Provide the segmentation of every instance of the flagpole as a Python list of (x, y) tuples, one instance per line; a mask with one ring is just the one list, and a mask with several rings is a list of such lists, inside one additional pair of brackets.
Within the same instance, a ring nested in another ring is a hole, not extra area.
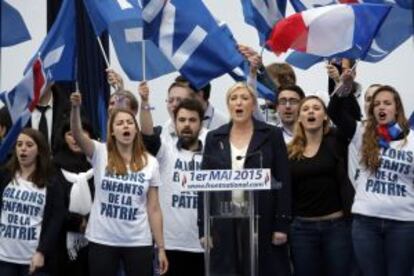
[(108, 69), (110, 66), (109, 59), (106, 53), (105, 52), (101, 39), (99, 36), (96, 36), (100, 50), (103, 56), (105, 63)]
[(143, 81), (146, 81), (146, 44), (144, 38), (142, 41), (142, 71)]

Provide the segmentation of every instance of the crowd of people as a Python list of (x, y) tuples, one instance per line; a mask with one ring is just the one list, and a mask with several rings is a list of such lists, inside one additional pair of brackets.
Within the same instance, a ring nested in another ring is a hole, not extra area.
[[(270, 168), (273, 184), (271, 189), (253, 192), (258, 222), (258, 275), (305, 276), (412, 276), (414, 266), (414, 135), (405, 114), (400, 94), (391, 86), (374, 84), (366, 89), (363, 113), (357, 101), (361, 88), (355, 80), (355, 62), (347, 60), (327, 65), (327, 73), (331, 80), (329, 105), (318, 96), (305, 93), (297, 84), (294, 72), (288, 64), (274, 64), (263, 69), (259, 57), (247, 47), (241, 46), (240, 50), (251, 63), (251, 78), (271, 78), (278, 92), (276, 104), (266, 103), (274, 108), (277, 116), (270, 118), (261, 114), (254, 82), (238, 82), (229, 88), (225, 97), (229, 120), (209, 102), (211, 85), (197, 91), (181, 76), (168, 87), (166, 105), (170, 118), (163, 126), (154, 126), (149, 84), (142, 82), (138, 88), (139, 99), (123, 87), (122, 77), (112, 70), (108, 70), (108, 82), (117, 88), (109, 99), (107, 136), (105, 141), (98, 141), (91, 125), (81, 114), (82, 96), (78, 91), (61, 101), (54, 86), (50, 87), (32, 116), (31, 125), (20, 133), (13, 149), (0, 171), (0, 275), (97, 275), (169, 275), (174, 276), (205, 275), (205, 249), (210, 251), (210, 275), (249, 275), (248, 223), (245, 218), (215, 220), (209, 237), (204, 234), (205, 208), (214, 216), (221, 201), (235, 208), (244, 207), (248, 199), (244, 191), (209, 192), (207, 196), (211, 204), (205, 205), (205, 193), (182, 191), (179, 172), (193, 170), (216, 170), (258, 168)], [(0, 112), (0, 138), (5, 136), (12, 123), (4, 107)]]

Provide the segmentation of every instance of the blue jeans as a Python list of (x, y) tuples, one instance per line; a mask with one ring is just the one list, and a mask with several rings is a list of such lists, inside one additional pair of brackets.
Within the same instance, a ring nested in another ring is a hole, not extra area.
[(342, 218), (320, 221), (309, 221), (298, 218), (295, 218), (291, 226), (291, 235), (290, 240), (294, 270), (296, 276), (348, 276), (351, 274), (352, 260), (351, 224), (349, 219)]
[[(8, 262), (0, 261), (0, 275), (3, 276), (28, 276), (29, 274), (29, 265), (25, 265), (12, 263)], [(32, 276), (47, 276), (47, 274), (42, 272), (36, 272), (33, 274), (30, 275)]]
[(414, 267), (414, 221), (408, 222), (377, 218), (360, 215), (354, 215), (352, 230), (352, 234), (356, 257), (364, 276), (412, 276), (412, 272)]

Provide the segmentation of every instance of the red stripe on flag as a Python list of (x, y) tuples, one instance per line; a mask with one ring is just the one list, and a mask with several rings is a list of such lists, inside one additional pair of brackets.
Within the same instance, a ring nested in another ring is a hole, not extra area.
[(272, 51), (273, 51), (278, 55), (287, 51), (290, 47), (299, 51), (305, 52), (307, 43), (308, 35), (308, 29), (305, 24), (302, 16), (300, 13), (296, 13), (278, 22), (274, 27), (271, 33), (269, 38), (266, 43)]
[(344, 4), (356, 4), (360, 3), (359, 0), (338, 0), (339, 3)]
[(46, 81), (43, 69), (43, 65), (40, 59), (38, 58), (37, 58), (34, 63), (32, 67), (33, 81), (33, 99), (29, 106), (29, 110), (32, 112), (38, 103), (40, 99), (44, 85), (45, 85)]

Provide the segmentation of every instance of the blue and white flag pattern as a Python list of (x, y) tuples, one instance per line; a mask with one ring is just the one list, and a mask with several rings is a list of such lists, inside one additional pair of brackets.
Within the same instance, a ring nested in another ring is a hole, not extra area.
[(244, 59), (237, 50), (235, 42), (225, 33), (223, 33), (219, 25), (201, 0), (173, 0), (169, 1), (159, 0), (144, 0), (143, 18), (145, 22), (144, 31), (144, 37), (153, 41), (161, 50), (174, 66), (196, 89), (202, 88), (213, 79), (231, 71), (242, 64)]
[(71, 0), (65, 0), (62, 4), (56, 19), (49, 32), (34, 56), (26, 68), (25, 73), (29, 70), (34, 59), (35, 59), (39, 56), (43, 61), (43, 65), (45, 69), (48, 81), (48, 82), (57, 81), (72, 81), (76, 79), (76, 36), (76, 16), (75, 1)]
[[(96, 34), (99, 35), (106, 30), (109, 32), (111, 38), (120, 64), (127, 75), (132, 80), (150, 80), (169, 73), (176, 70), (169, 61), (152, 41), (144, 41), (143, 36), (143, 22), (140, 8), (137, 1), (127, 0), (83, 0), (89, 15)], [(145, 60), (142, 58), (145, 54)]]
[(286, 6), (286, 0), (241, 0), (242, 4), (244, 19), (246, 23), (254, 27), (258, 31), (260, 44), (262, 46), (264, 45), (272, 29), (276, 22), (277, 22), (285, 16)]

